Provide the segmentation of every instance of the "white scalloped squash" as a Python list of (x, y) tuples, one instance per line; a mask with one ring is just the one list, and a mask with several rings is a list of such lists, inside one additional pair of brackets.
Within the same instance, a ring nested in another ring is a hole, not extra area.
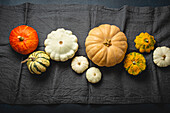
[(66, 30), (62, 28), (60, 28), (55, 31), (53, 31), (47, 35), (47, 39), (44, 42), (45, 47), (46, 45), (45, 49), (46, 53), (50, 56), (52, 60), (59, 61), (66, 61), (74, 56), (76, 52), (78, 49), (78, 45), (77, 41), (78, 41), (76, 36), (72, 34), (72, 33), (70, 30)]

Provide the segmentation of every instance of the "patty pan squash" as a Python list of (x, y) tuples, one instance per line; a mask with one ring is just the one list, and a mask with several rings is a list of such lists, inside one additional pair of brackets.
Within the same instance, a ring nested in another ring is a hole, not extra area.
[(150, 51), (154, 49), (154, 45), (156, 42), (154, 39), (154, 37), (146, 32), (144, 34), (143, 32), (141, 33), (137, 36), (136, 35), (136, 39), (133, 41), (136, 43), (135, 46), (138, 50), (139, 48), (139, 50), (141, 53), (145, 52), (149, 53)]
[(127, 54), (125, 59), (124, 62), (124, 67), (129, 74), (133, 75), (137, 75), (146, 69), (146, 61), (143, 55), (139, 53), (135, 52), (132, 52), (128, 54), (128, 56)]
[(76, 36), (72, 34), (73, 33), (69, 30), (66, 30), (62, 28), (60, 28), (55, 31), (53, 31), (49, 34), (48, 34), (47, 38), (44, 42), (45, 48), (46, 53), (50, 56), (51, 59), (57, 61), (66, 61), (74, 56), (76, 52), (78, 49), (78, 45), (77, 40), (78, 40)]

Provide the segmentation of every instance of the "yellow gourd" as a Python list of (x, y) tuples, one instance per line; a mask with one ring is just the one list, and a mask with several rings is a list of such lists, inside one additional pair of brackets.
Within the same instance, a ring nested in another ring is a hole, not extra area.
[(143, 55), (139, 53), (135, 52), (132, 52), (127, 55), (126, 56), (124, 63), (124, 67), (128, 73), (133, 75), (137, 75), (143, 71), (144, 69), (145, 71), (146, 65), (146, 61)]
[(150, 51), (154, 49), (154, 45), (156, 42), (154, 39), (154, 37), (146, 32), (144, 34), (143, 32), (141, 33), (137, 36), (136, 35), (136, 39), (133, 41), (137, 44), (134, 46), (138, 49), (140, 49), (138, 50), (142, 53), (145, 52), (149, 53)]

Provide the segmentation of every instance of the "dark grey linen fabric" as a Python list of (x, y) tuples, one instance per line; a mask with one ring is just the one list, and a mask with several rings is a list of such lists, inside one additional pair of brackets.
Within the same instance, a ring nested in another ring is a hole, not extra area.
[(153, 62), (152, 56), (153, 52), (143, 54), (147, 62), (147, 69), (138, 76), (130, 76), (125, 70), (123, 66), (123, 62), (113, 67), (98, 67), (89, 60), (90, 64), (90, 68), (94, 66), (99, 68), (103, 75), (102, 80), (96, 84), (88, 83), (85, 77), (85, 72), (82, 74), (76, 74), (71, 68), (71, 59), (65, 62), (58, 62), (50, 60), (51, 64), (47, 71), (41, 75), (32, 75), (28, 70), (26, 64), (21, 64), (20, 62), (28, 57), (28, 55), (22, 55), (15, 52), (11, 47), (9, 43), (9, 35), (11, 30), (15, 27), (22, 24), (26, 24), (37, 30), (39, 37), (39, 45), (37, 50), (44, 50), (44, 41), (50, 32), (59, 28), (64, 28), (70, 30), (78, 37), (79, 49), (75, 56), (79, 56), (81, 55), (86, 56), (85, 47), (85, 39), (90, 29), (105, 23), (117, 25), (126, 35), (128, 40), (128, 49), (127, 53), (134, 51), (138, 51), (135, 47), (134, 40), (135, 36), (140, 34), (142, 32), (147, 32), (154, 36), (156, 41), (155, 49), (158, 46), (165, 46), (170, 47), (170, 6), (158, 7), (154, 8), (148, 7), (133, 7), (127, 6), (117, 9), (107, 8), (103, 6), (91, 5), (55, 5), (57, 4), (45, 5), (25, 3), (17, 6), (0, 6), (0, 81), (0, 103), (17, 104), (48, 104), (71, 103), (94, 104), (123, 104), (146, 103), (170, 103), (170, 67), (162, 68), (156, 66)]

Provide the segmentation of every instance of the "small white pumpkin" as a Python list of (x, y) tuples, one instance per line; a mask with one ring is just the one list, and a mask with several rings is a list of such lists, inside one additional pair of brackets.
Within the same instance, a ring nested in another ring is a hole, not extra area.
[(160, 67), (168, 67), (166, 66), (170, 65), (170, 48), (164, 46), (162, 47), (158, 47), (154, 50), (153, 55), (153, 60), (156, 65)]
[(95, 67), (92, 67), (88, 69), (86, 73), (86, 77), (89, 82), (92, 83), (96, 83), (100, 81), (102, 76), (102, 75), (99, 69)]
[(89, 64), (89, 63), (86, 57), (82, 56), (76, 56), (72, 61), (71, 66), (74, 71), (78, 73), (82, 73), (88, 68)]
[(59, 61), (65, 61), (71, 58), (75, 55), (75, 53), (78, 49), (77, 37), (75, 35), (74, 36), (70, 30), (66, 30), (62, 28), (61, 28), (54, 31), (52, 31), (49, 35), (48, 33), (47, 39), (44, 41), (45, 47), (46, 45), (45, 49), (46, 53), (50, 56), (52, 60)]

